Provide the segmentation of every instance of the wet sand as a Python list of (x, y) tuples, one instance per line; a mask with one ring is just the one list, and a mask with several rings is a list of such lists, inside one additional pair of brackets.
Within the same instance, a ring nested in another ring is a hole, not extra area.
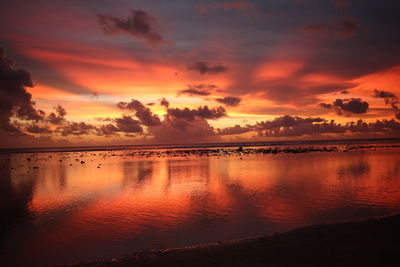
[(361, 221), (316, 225), (290, 231), (267, 236), (190, 247), (153, 251), (138, 252), (119, 259), (111, 259), (100, 262), (80, 263), (67, 266), (114, 266), (118, 267), (133, 266), (400, 266), (400, 214), (381, 218), (373, 218)]

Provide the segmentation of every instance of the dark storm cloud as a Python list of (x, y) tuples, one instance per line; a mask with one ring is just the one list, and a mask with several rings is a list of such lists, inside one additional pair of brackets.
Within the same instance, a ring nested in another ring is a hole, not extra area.
[(278, 129), (282, 127), (293, 127), (300, 124), (310, 124), (324, 122), (325, 120), (326, 119), (318, 118), (308, 118), (294, 117), (287, 115), (286, 116), (278, 117), (271, 121), (266, 121), (257, 123), (255, 127), (257, 129)]
[(190, 96), (206, 96), (210, 95), (210, 92), (205, 91), (194, 88), (189, 88), (187, 89), (186, 89), (179, 91), (179, 94), (186, 94)]
[(167, 143), (174, 142), (174, 143), (206, 140), (211, 141), (219, 141), (218, 137), (211, 126), (208, 124), (207, 119), (216, 119), (227, 116), (226, 111), (223, 107), (210, 108), (207, 106), (199, 107), (196, 109), (183, 108), (183, 109), (169, 107), (169, 103), (165, 98), (161, 98), (159, 103), (166, 108), (166, 113), (162, 121), (147, 108), (139, 100), (131, 100), (131, 102), (120, 102), (117, 106), (122, 109), (136, 111), (135, 115), (138, 120), (124, 114), (121, 118), (114, 119), (116, 126), (110, 124), (99, 128), (100, 135), (113, 134), (117, 132), (134, 133), (144, 133), (143, 126), (146, 126), (146, 132), (153, 136), (153, 141), (159, 143)]
[(182, 113), (176, 114), (177, 109), (173, 109), (174, 111), (170, 113), (170, 108), (162, 121), (161, 125), (151, 127), (147, 128), (153, 137), (155, 142), (160, 143), (178, 143), (206, 141), (219, 141), (219, 138), (216, 134), (213, 128), (209, 124), (205, 118), (198, 116), (194, 116), (190, 117), (186, 115), (188, 114), (183, 115)]
[(103, 14), (98, 14), (98, 20), (102, 29), (106, 35), (128, 34), (140, 39), (144, 40), (152, 44), (158, 44), (162, 42), (166, 42), (158, 31), (157, 28), (157, 20), (144, 11), (142, 10), (130, 10), (129, 16), (125, 18), (120, 18), (107, 15)]
[(357, 98), (353, 98), (349, 100), (336, 99), (334, 103), (333, 102), (333, 106), (337, 107), (342, 111), (340, 114), (348, 112), (351, 113), (358, 114), (362, 114), (367, 112), (369, 105), (366, 101), (362, 101), (361, 99)]
[(346, 131), (333, 122), (327, 123), (324, 119), (318, 118), (308, 118), (294, 117), (287, 115), (286, 116), (278, 117), (271, 121), (262, 122), (258, 123), (253, 128), (258, 132), (259, 136), (271, 136), (275, 137), (288, 136), (298, 136), (319, 134), (326, 133), (342, 133)]
[(338, 18), (327, 21), (306, 25), (302, 29), (305, 33), (309, 35), (313, 35), (328, 39), (347, 39), (353, 37), (357, 31), (359, 27), (359, 20), (353, 17), (349, 16), (343, 16)]
[(390, 92), (382, 90), (379, 90), (375, 89), (374, 92), (374, 97), (379, 98), (384, 98), (386, 103), (390, 103), (390, 102), (398, 100), (397, 96)]
[[(305, 118), (289, 115), (278, 117), (270, 121), (257, 122), (256, 124), (243, 126), (237, 125), (230, 127), (219, 129), (214, 129), (208, 123), (206, 119), (200, 116), (178, 116), (173, 112), (168, 112), (160, 125), (148, 127), (148, 131), (153, 137), (155, 142), (161, 143), (199, 141), (219, 141), (218, 136), (229, 135), (238, 135), (250, 132), (256, 132), (261, 137), (288, 137), (311, 136), (317, 136), (323, 134), (353, 134), (384, 133), (390, 135), (396, 135), (400, 133), (400, 123), (393, 120), (378, 120), (370, 123), (360, 120), (343, 124), (337, 123), (333, 120), (329, 121), (325, 119), (317, 117), (311, 117)], [(123, 116), (123, 125), (127, 125), (134, 128), (123, 129), (123, 126), (116, 127), (112, 125), (107, 125), (110, 129), (108, 134), (120, 131), (128, 133), (142, 133), (140, 130), (140, 122), (128, 116)], [(103, 130), (102, 134), (105, 135), (106, 131)]]
[(214, 99), (218, 102), (227, 106), (238, 106), (240, 103), (242, 99), (237, 97), (228, 96), (228, 97)]
[(117, 135), (117, 132), (122, 131), (119, 129), (114, 125), (110, 123), (109, 124), (103, 125), (102, 124), (99, 128), (99, 135), (107, 136), (112, 135)]
[(186, 108), (182, 109), (176, 108), (169, 108), (166, 113), (170, 116), (188, 121), (192, 121), (196, 119), (196, 118), (209, 119), (218, 119), (227, 116), (225, 108), (221, 107), (216, 107), (211, 109), (207, 106), (202, 106), (204, 107), (199, 107), (196, 109), (192, 109)]
[(25, 70), (14, 68), (14, 61), (8, 58), (7, 57), (5, 49), (0, 45), (0, 129), (9, 132), (18, 132), (17, 128), (11, 124), (10, 120), (13, 116), (21, 119), (38, 121), (43, 119), (45, 114), (43, 110), (38, 110), (34, 107), (36, 102), (33, 102), (31, 94), (27, 92), (26, 87), (33, 87), (33, 85), (30, 74)]
[(167, 115), (159, 126), (149, 127), (149, 131), (152, 136), (155, 143), (175, 143), (202, 142), (216, 142), (220, 140), (214, 131), (214, 130), (205, 119), (196, 116), (193, 120), (189, 121), (188, 120)]
[(49, 126), (41, 126), (34, 124), (31, 125), (27, 126), (26, 125), (25, 129), (27, 132), (35, 134), (51, 134), (53, 131), (49, 129)]
[(152, 126), (148, 127), (148, 132), (154, 137), (154, 141), (160, 143), (174, 143), (208, 141), (220, 141), (214, 130), (207, 121), (207, 119), (218, 119), (222, 117), (227, 116), (226, 111), (223, 107), (218, 107), (210, 109), (207, 105), (196, 109), (182, 108), (184, 109), (174, 108), (168, 108), (163, 120), (160, 125)]
[[(118, 107), (125, 109), (136, 111), (135, 116), (140, 120), (135, 120), (129, 116), (123, 116), (122, 119), (115, 119), (117, 125), (118, 131), (122, 131), (128, 133), (143, 133), (142, 125), (146, 126), (148, 133), (153, 137), (153, 141), (157, 143), (176, 143), (196, 141), (217, 141), (219, 140), (212, 127), (208, 124), (207, 119), (217, 119), (226, 116), (226, 110), (222, 107), (218, 107), (210, 109), (208, 106), (199, 107), (196, 109), (182, 108), (184, 109), (174, 108), (169, 108), (169, 103), (164, 97), (159, 101), (166, 109), (166, 113), (162, 121), (147, 108), (138, 100), (133, 100), (129, 103), (125, 102), (118, 103)], [(129, 125), (129, 129), (123, 127)], [(111, 129), (111, 131), (115, 131), (115, 129)]]
[(112, 119), (106, 118), (105, 120), (101, 118), (101, 121), (110, 121), (114, 123), (110, 123), (98, 126), (83, 122), (68, 122), (64, 125), (57, 127), (55, 132), (59, 133), (63, 136), (76, 135), (74, 136), (87, 135), (107, 136), (114, 135), (118, 135), (118, 132), (131, 133), (139, 134), (143, 132), (142, 123), (138, 120), (136, 120), (129, 116), (124, 115), (119, 118)]
[(201, 61), (188, 65), (187, 68), (188, 70), (195, 71), (203, 75), (204, 74), (216, 74), (228, 72), (229, 68), (223, 65), (218, 64), (214, 64), (207, 62)]
[(332, 104), (324, 103), (323, 103), (318, 104), (323, 108), (327, 109), (331, 109), (333, 106)]
[[(161, 140), (167, 142), (178, 140), (193, 140), (196, 138), (210, 138), (207, 140), (217, 140), (215, 136), (234, 135), (238, 135), (250, 132), (256, 132), (261, 137), (289, 137), (312, 136), (317, 136), (327, 134), (371, 134), (376, 133), (381, 134), (383, 133), (394, 136), (400, 133), (400, 123), (393, 120), (378, 120), (374, 122), (367, 122), (360, 120), (343, 124), (337, 123), (333, 120), (329, 121), (321, 118), (315, 117), (305, 118), (287, 115), (278, 117), (271, 121), (267, 121), (259, 122), (254, 125), (250, 125), (242, 126), (238, 125), (221, 129), (214, 130), (204, 119), (199, 118), (193, 121), (188, 121), (171, 117), (166, 117), (161, 126), (151, 127), (150, 131), (156, 140)], [(171, 136), (180, 137), (177, 139), (171, 139)], [(166, 135), (167, 132), (172, 135)]]
[(338, 115), (349, 115), (350, 113), (357, 114), (362, 114), (367, 112), (369, 105), (366, 101), (363, 101), (359, 98), (352, 98), (350, 99), (336, 99), (332, 104), (320, 103), (320, 106), (324, 108), (329, 109), (333, 108), (337, 111)]
[(220, 135), (236, 135), (252, 131), (253, 129), (254, 128), (248, 125), (244, 127), (239, 125), (234, 125), (236, 126), (223, 128), (221, 129), (217, 129), (217, 134)]
[(392, 93), (387, 91), (379, 90), (375, 89), (374, 92), (374, 97), (379, 98), (383, 98), (386, 104), (392, 105), (391, 106), (394, 112), (396, 119), (400, 120), (400, 103), (398, 97)]
[(110, 122), (114, 120), (113, 119), (108, 117), (94, 117), (93, 119), (96, 121), (106, 122)]
[(177, 95), (184, 94), (191, 96), (207, 96), (211, 94), (211, 92), (217, 88), (218, 88), (218, 86), (213, 84), (194, 84), (192, 85), (187, 85), (189, 86), (185, 89), (178, 92), (180, 93)]
[(380, 133), (393, 134), (400, 133), (400, 124), (394, 120), (376, 120), (378, 121), (368, 123), (359, 119), (357, 122), (350, 122), (343, 125), (332, 120), (330, 121), (320, 118), (304, 118), (285, 115), (287, 116), (278, 117), (271, 121), (260, 122), (252, 126), (247, 126), (247, 128), (258, 132), (259, 136), (272, 137), (283, 137), (311, 135), (330, 134), (361, 133)]
[(140, 101), (133, 99), (132, 98), (131, 102), (120, 102), (116, 105), (121, 109), (124, 109), (128, 110), (135, 111), (135, 115), (140, 121), (143, 125), (148, 126), (153, 126), (158, 125), (160, 124), (160, 120), (158, 116), (153, 114), (150, 109), (144, 106)]
[(119, 118), (115, 119), (118, 130), (119, 131), (127, 133), (142, 133), (143, 131), (143, 129), (139, 120), (136, 120), (129, 116), (126, 116), (126, 115)]
[(305, 118), (294, 116), (286, 115), (284, 116), (278, 117), (270, 121), (266, 121), (258, 122), (254, 125), (247, 125), (243, 127), (239, 125), (222, 129), (218, 129), (217, 132), (220, 135), (234, 135), (253, 131), (257, 132), (260, 137), (282, 137), (293, 136), (316, 135), (330, 133), (344, 133), (347, 131), (347, 127), (336, 123), (333, 120), (329, 122), (324, 119), (317, 117), (311, 117)]
[(98, 128), (90, 124), (83, 122), (68, 122), (68, 124), (61, 126), (60, 126), (56, 128), (56, 132), (61, 134), (63, 136), (74, 135), (78, 136), (82, 135), (97, 134), (98, 130)]
[(169, 108), (169, 103), (167, 99), (163, 97), (164, 98), (160, 99), (160, 105), (166, 107), (164, 108)]
[(66, 122), (65, 117), (65, 116), (67, 113), (65, 109), (60, 105), (55, 106), (56, 112), (52, 112), (47, 116), (46, 120), (52, 124), (61, 124)]

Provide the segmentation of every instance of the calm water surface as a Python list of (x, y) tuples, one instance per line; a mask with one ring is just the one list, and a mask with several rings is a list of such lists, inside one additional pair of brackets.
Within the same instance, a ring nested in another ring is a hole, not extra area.
[(391, 214), (400, 211), (400, 148), (385, 148), (343, 152), (318, 152), (295, 154), (259, 155), (197, 156), (133, 157), (126, 151), (90, 152), (76, 152), (0, 155), (0, 260), (8, 266), (38, 266), (117, 257), (137, 250), (169, 248), (271, 233), (317, 223), (359, 219), (366, 217)]

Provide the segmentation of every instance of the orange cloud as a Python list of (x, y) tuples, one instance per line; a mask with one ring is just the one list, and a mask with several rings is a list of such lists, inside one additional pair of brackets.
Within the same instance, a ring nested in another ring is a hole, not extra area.
[(304, 66), (304, 63), (299, 61), (283, 60), (274, 60), (265, 63), (261, 65), (257, 71), (255, 76), (259, 79), (269, 80), (287, 78), (292, 75), (294, 74)]
[(376, 89), (389, 91), (397, 95), (400, 95), (400, 65), (367, 75), (361, 77), (354, 80), (355, 83), (359, 84), (358, 88), (366, 93), (369, 93), (371, 96), (373, 91), (376, 87)]

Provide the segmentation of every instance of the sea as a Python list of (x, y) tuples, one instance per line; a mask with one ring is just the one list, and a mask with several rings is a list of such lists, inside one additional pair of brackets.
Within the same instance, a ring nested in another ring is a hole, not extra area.
[(397, 214), (400, 210), (400, 139), (373, 139), (361, 140), (281, 141), (277, 142), (196, 144), (184, 145), (118, 146), (12, 149), (0, 149), (0, 258), (1, 266), (51, 266), (116, 258), (138, 251), (166, 249), (266, 235), (315, 224), (359, 220), (370, 217)]

